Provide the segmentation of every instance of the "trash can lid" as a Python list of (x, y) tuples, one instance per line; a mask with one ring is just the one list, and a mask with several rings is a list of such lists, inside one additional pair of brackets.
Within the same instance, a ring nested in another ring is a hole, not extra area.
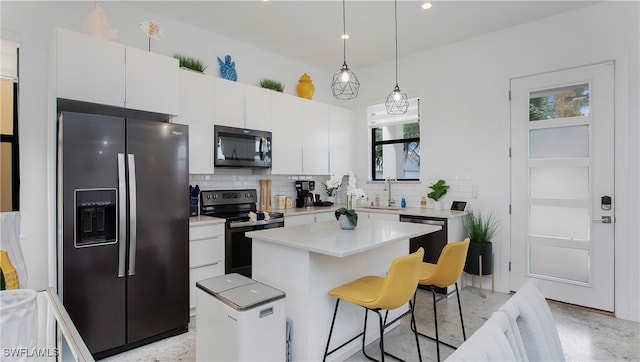
[(215, 297), (236, 310), (242, 311), (251, 309), (261, 305), (281, 299), (285, 297), (285, 293), (282, 291), (258, 282), (255, 283), (241, 286), (227, 290), (216, 295)]
[(212, 295), (214, 295), (224, 291), (244, 285), (256, 283), (257, 282), (243, 275), (236, 273), (232, 273), (224, 275), (203, 280), (197, 282), (196, 285), (199, 288)]

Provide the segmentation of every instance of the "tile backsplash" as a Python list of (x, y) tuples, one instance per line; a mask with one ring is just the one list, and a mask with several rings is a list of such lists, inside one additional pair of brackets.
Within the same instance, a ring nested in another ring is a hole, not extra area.
[(272, 180), (271, 195), (271, 204), (275, 206), (275, 199), (276, 195), (281, 195), (291, 197), (295, 200), (296, 195), (295, 184), (295, 180), (312, 180), (316, 181), (316, 189), (314, 192), (322, 195), (322, 200), (326, 199), (326, 194), (321, 183), (328, 179), (324, 176), (310, 176), (288, 175), (253, 174), (247, 173), (243, 170), (225, 170), (224, 174), (202, 175), (189, 175), (189, 181), (190, 185), (199, 185), (201, 190), (249, 189), (256, 189), (259, 197), (260, 187), (259, 180), (267, 179)]
[[(326, 194), (322, 183), (328, 180), (328, 176), (277, 175), (263, 174), (254, 174), (249, 170), (234, 170), (230, 169), (211, 175), (190, 175), (189, 180), (191, 185), (199, 185), (201, 190), (214, 190), (254, 188), (260, 193), (259, 180), (264, 179), (272, 180), (271, 194), (272, 198), (271, 203), (275, 206), (275, 195), (281, 195), (296, 198), (295, 180), (315, 180), (317, 189), (313, 192), (321, 195), (322, 200), (326, 200)], [(444, 179), (450, 187), (447, 193), (440, 201), (442, 209), (449, 209), (453, 200), (468, 202), (467, 210), (472, 209), (477, 194), (477, 185), (469, 177), (449, 177)], [(438, 181), (436, 179), (428, 179), (419, 181), (392, 181), (392, 198), (396, 201), (395, 205), (400, 206), (401, 197), (406, 197), (407, 207), (420, 207), (420, 199), (432, 190), (427, 187)], [(377, 195), (380, 200), (380, 205), (388, 205), (388, 191), (384, 191), (384, 182), (365, 182), (358, 180), (357, 187), (362, 188), (367, 196), (366, 200), (358, 201), (362, 204), (374, 202)], [(344, 177), (343, 184), (337, 192), (336, 203), (341, 204), (346, 203), (345, 191), (347, 182), (347, 176)], [(427, 198), (427, 207), (433, 207), (433, 200)]]
[[(421, 197), (425, 197), (431, 190), (428, 186), (434, 184), (439, 179), (427, 179), (420, 181), (392, 181), (391, 190), (391, 196), (395, 201), (395, 206), (399, 206), (403, 196), (406, 199), (407, 207), (420, 207)], [(446, 195), (440, 199), (442, 209), (449, 209), (454, 200), (467, 202), (467, 211), (471, 208), (476, 197), (476, 186), (472, 180), (468, 178), (462, 178), (453, 177), (449, 178), (445, 178), (446, 184), (450, 186)], [(375, 200), (377, 195), (380, 200), (380, 205), (388, 205), (388, 191), (384, 190), (384, 182), (367, 182), (362, 186), (368, 198), (369, 203)], [(433, 208), (433, 200), (427, 198), (427, 207)]]

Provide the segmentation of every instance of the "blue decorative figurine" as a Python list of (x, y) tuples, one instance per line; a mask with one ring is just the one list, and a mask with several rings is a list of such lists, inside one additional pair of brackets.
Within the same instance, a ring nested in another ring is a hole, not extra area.
[(226, 54), (224, 63), (219, 57), (217, 57), (220, 67), (220, 76), (225, 79), (233, 81), (237, 81), (237, 74), (235, 68), (235, 62), (231, 61), (231, 56)]

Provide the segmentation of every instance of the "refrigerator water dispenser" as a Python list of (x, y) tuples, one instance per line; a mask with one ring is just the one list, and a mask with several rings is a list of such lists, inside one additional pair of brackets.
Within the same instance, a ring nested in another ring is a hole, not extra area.
[(77, 248), (117, 243), (117, 189), (77, 189), (75, 192), (75, 229), (74, 246)]

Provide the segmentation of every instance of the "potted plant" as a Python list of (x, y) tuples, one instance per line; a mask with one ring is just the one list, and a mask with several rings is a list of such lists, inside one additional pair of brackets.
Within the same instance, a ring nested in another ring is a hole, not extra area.
[(180, 54), (177, 53), (173, 55), (174, 58), (179, 60), (179, 67), (189, 69), (198, 72), (203, 73), (207, 67), (198, 59)]
[(498, 225), (498, 221), (494, 218), (493, 214), (483, 215), (479, 212), (469, 212), (464, 221), (464, 225), (470, 239), (470, 243), (464, 268), (465, 272), (476, 275), (480, 275), (480, 271), (479, 256), (482, 256), (482, 275), (489, 275), (493, 273), (492, 266), (492, 240), (496, 232)]
[(260, 82), (260, 86), (263, 88), (269, 89), (280, 92), (283, 92), (284, 88), (284, 86), (282, 83), (275, 80), (269, 79), (261, 79)]
[(322, 183), (323, 186), (327, 195), (327, 201), (334, 202), (334, 197), (337, 190), (341, 186), (342, 178), (337, 176), (332, 176), (330, 179), (325, 182)]
[(343, 207), (335, 210), (335, 217), (340, 223), (341, 228), (347, 230), (351, 230), (357, 226), (358, 216), (354, 209), (347, 209)]
[(446, 181), (441, 179), (428, 187), (432, 189), (432, 191), (426, 195), (431, 199), (434, 200), (434, 209), (441, 209), (441, 206), (439, 200), (441, 198), (446, 194), (450, 186), (446, 185)]

